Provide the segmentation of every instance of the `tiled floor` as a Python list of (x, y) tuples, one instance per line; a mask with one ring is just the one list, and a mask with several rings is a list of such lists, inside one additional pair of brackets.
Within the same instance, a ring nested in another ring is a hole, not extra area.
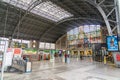
[(30, 73), (22, 73), (24, 74), (16, 73), (5, 73), (4, 78), (4, 80), (120, 80), (120, 69), (118, 68), (116, 68), (112, 66), (105, 65), (102, 63), (94, 62), (93, 63), (91, 59), (84, 60), (80, 60), (75, 58), (76, 59), (72, 59), (71, 58), (70, 63), (64, 63), (60, 61), (62, 60), (58, 59), (54, 62), (46, 61), (34, 62), (32, 65), (32, 72)]

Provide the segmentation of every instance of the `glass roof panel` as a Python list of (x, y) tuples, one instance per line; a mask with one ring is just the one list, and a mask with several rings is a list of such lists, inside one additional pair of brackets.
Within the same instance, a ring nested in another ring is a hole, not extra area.
[(33, 0), (2, 0), (5, 2), (15, 6), (26, 10), (29, 6), (30, 4), (30, 2), (31, 4)]
[[(63, 19), (68, 18), (74, 16), (72, 14), (67, 11), (66, 11), (60, 7), (50, 1), (45, 1), (47, 2), (43, 2), (37, 6), (33, 9), (30, 11), (33, 13), (41, 16), (50, 20), (57, 22)], [(34, 0), (3, 0), (3, 1), (18, 7), (26, 10), (33, 1), (36, 1)]]

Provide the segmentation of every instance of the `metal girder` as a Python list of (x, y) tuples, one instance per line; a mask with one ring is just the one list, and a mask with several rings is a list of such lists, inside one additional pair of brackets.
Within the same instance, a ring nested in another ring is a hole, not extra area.
[(119, 0), (114, 0), (115, 6), (116, 18), (117, 26), (116, 24), (117, 29), (117, 33), (120, 34), (120, 13), (119, 9), (120, 3), (119, 5)]
[(38, 23), (35, 25), (40, 24), (47, 26), (52, 24), (50, 24), (42, 21), (39, 21), (33, 18), (26, 17), (25, 19), (31, 21), (33, 23), (34, 22)]
[(22, 27), (19, 29), (25, 29), (26, 30), (30, 28), (31, 27), (33, 28), (30, 30), (33, 30), (37, 32), (41, 32), (40, 31), (45, 29), (43, 28), (39, 28), (39, 26), (36, 26), (31, 24), (27, 25), (27, 22), (26, 24), (22, 24), (22, 26), (26, 26), (27, 27)]
[(107, 20), (113, 23), (118, 23), (114, 20), (109, 19)]
[[(90, 7), (90, 10), (94, 12), (97, 16), (101, 16), (96, 12), (95, 12), (93, 8), (92, 8), (86, 3), (84, 4), (86, 4), (89, 9)], [(100, 19), (101, 19), (101, 17), (97, 17)]]
[(44, 38), (40, 41), (43, 42), (53, 42), (54, 44), (55, 39), (48, 39), (47, 37), (45, 38)]
[(106, 0), (102, 0), (100, 3), (97, 4), (100, 5)]
[[(70, 0), (68, 1), (72, 3), (70, 4), (73, 4), (76, 9), (78, 9), (78, 12), (82, 11), (87, 17), (90, 17), (87, 12), (78, 6), (76, 5), (78, 4), (74, 4), (74, 2)], [(91, 22), (87, 20), (86, 20), (90, 25), (91, 23)]]
[(89, 18), (79, 17), (77, 18), (71, 18), (65, 19), (61, 21), (60, 21), (56, 24), (58, 25), (67, 21), (75, 20), (79, 20), (77, 19), (82, 20), (91, 20), (92, 21), (93, 20), (103, 22), (103, 21), (97, 19)]
[(112, 30), (113, 33), (117, 27), (116, 25)]
[[(49, 33), (49, 35), (45, 37), (49, 38), (53, 38), (51, 39), (56, 38), (56, 35), (51, 35), (53, 34), (50, 35)], [(60, 34), (59, 33), (59, 35), (60, 35)], [(61, 35), (62, 35), (62, 34), (61, 33)], [(57, 36), (58, 36), (58, 35), (57, 34)]]
[(101, 5), (101, 7), (114, 7), (116, 5), (111, 4), (113, 5)]
[(108, 18), (111, 14), (111, 12), (112, 14), (115, 9), (115, 6), (107, 15)]
[(34, 32), (36, 36), (37, 33), (37, 36), (40, 32), (41, 31), (37, 31), (32, 29), (25, 28), (21, 28), (20, 31), (33, 33)]
[(5, 21), (4, 32), (4, 37), (6, 37), (5, 34), (6, 36), (6, 31), (7, 25), (8, 15), (9, 9), (8, 11), (9, 7), (8, 9), (9, 5), (8, 4), (6, 12)]
[[(37, 0), (33, 2), (28, 8), (25, 13), (19, 21), (13, 32), (12, 37), (13, 38), (15, 33), (17, 29), (20, 25), (21, 23), (27, 15), (32, 9), (44, 1), (42, 0)], [(47, 0), (43, 0), (45, 1)], [(39, 1), (40, 1), (40, 2), (39, 3)]]
[[(95, 7), (96, 7), (103, 17), (104, 20), (106, 24), (108, 30), (108, 34), (111, 35), (112, 35), (112, 32), (109, 21), (106, 14), (100, 5), (99, 5), (95, 2), (91, 0), (84, 0), (87, 2)], [(103, 2), (102, 1), (102, 3), (103, 3)]]
[[(79, 17), (77, 18), (71, 18), (65, 19), (57, 23), (55, 26), (51, 27), (47, 30), (40, 36), (39, 41), (51, 30), (53, 29), (60, 24), (66, 22), (66, 21), (77, 20), (81, 19), (82, 20), (98, 20), (96, 19), (87, 18)], [(99, 19), (98, 21), (100, 21)], [(71, 26), (73, 26), (72, 24)], [(101, 20), (101, 22), (102, 22), (102, 21)], [(75, 27), (74, 26), (74, 28), (75, 28)]]

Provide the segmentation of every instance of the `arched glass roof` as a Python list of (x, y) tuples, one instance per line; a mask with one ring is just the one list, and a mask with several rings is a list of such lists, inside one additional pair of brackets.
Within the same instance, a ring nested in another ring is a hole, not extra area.
[[(56, 22), (57, 22), (66, 18), (72, 17), (73, 15), (67, 11), (53, 3), (54, 2), (48, 1), (44, 1), (46, 2), (43, 2), (38, 5), (29, 12), (31, 12), (38, 15), (53, 21)], [(23, 9), (27, 10), (29, 6), (34, 2), (32, 1), (36, 1), (34, 0), (3, 0), (3, 1), (15, 6)]]

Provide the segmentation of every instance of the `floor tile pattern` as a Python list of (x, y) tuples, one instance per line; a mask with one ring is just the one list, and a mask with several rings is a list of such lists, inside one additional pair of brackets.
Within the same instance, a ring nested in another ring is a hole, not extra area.
[(32, 72), (30, 73), (5, 73), (4, 76), (4, 80), (120, 80), (120, 69), (113, 66), (106, 65), (102, 64), (104, 63), (94, 62), (90, 59), (89, 58), (84, 60), (80, 60), (76, 58), (74, 58), (70, 59), (70, 63), (65, 63), (62, 61), (63, 60), (58, 58), (54, 61), (56, 62), (45, 61), (41, 61), (35, 62), (32, 63)]

